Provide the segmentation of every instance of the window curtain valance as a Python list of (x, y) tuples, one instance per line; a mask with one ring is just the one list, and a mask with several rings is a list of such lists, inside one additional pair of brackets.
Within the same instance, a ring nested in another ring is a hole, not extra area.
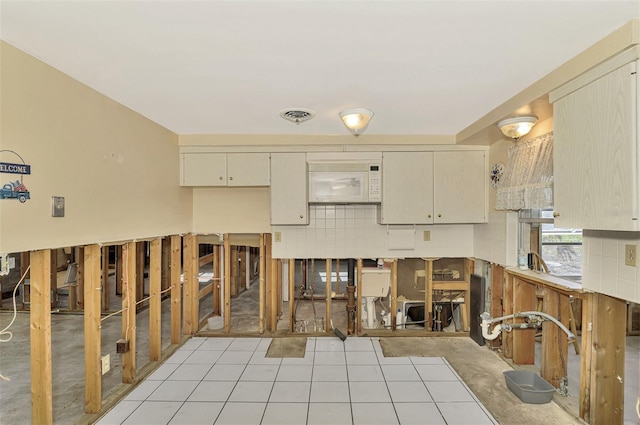
[(507, 164), (504, 174), (497, 187), (496, 210), (514, 210), (536, 208), (553, 208), (553, 133), (551, 132), (532, 139), (518, 142), (513, 146), (509, 148)]

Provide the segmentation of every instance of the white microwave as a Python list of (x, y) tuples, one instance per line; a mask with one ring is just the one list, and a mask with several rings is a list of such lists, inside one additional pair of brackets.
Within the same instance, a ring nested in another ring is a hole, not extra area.
[(343, 161), (319, 161), (317, 162), (309, 162), (309, 177), (308, 181), (309, 187), (309, 203), (329, 203), (340, 204), (363, 203), (381, 203), (381, 162)]

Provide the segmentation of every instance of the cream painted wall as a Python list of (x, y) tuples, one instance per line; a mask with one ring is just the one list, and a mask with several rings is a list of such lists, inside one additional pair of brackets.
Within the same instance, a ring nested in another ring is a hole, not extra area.
[[(39, 249), (136, 239), (189, 232), (192, 225), (192, 195), (190, 189), (179, 187), (178, 136), (173, 133), (2, 41), (0, 45), (1, 73), (0, 149), (17, 151), (32, 168), (32, 174), (24, 177), (24, 183), (30, 191), (32, 198), (23, 204), (15, 200), (0, 200), (0, 252), (16, 252)], [(66, 217), (51, 218), (51, 195), (66, 197)], [(17, 159), (13, 154), (1, 152), (0, 161), (13, 162)], [(0, 174), (2, 184), (16, 178), (15, 174)]]
[(270, 219), (270, 194), (268, 186), (258, 188), (193, 188), (193, 231), (199, 234), (222, 233), (267, 233), (271, 232)]

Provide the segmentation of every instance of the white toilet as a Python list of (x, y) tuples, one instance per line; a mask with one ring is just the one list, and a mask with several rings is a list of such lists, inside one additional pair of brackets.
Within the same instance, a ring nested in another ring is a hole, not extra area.
[(361, 296), (366, 302), (365, 306), (366, 320), (363, 316), (362, 323), (363, 327), (367, 329), (374, 329), (378, 327), (378, 323), (376, 315), (375, 300), (380, 297), (387, 297), (390, 289), (390, 282), (391, 270), (382, 268), (362, 268)]

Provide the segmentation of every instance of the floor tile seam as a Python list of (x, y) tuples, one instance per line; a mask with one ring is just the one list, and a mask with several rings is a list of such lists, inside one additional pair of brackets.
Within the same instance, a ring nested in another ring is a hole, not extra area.
[(345, 350), (344, 354), (345, 360), (345, 369), (347, 380), (347, 394), (348, 398), (350, 415), (351, 419), (351, 424), (354, 425), (354, 418), (353, 405), (351, 395), (351, 387), (349, 377), (349, 369), (347, 365), (346, 352)]

